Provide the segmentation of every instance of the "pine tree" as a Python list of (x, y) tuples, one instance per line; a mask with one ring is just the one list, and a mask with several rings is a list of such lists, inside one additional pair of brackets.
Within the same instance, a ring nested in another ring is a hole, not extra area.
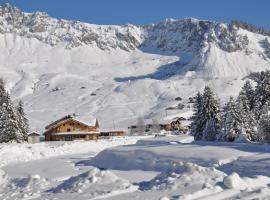
[(200, 92), (199, 91), (194, 99), (196, 99), (195, 100), (193, 104), (194, 112), (194, 113), (191, 119), (192, 119), (191, 128), (191, 134), (194, 136), (195, 140), (201, 140), (203, 136), (203, 131), (204, 125), (203, 127), (201, 116), (202, 118), (202, 110), (203, 102), (203, 98)]
[(228, 103), (225, 105), (222, 118), (222, 127), (221, 134), (219, 138), (220, 140), (225, 141), (233, 141), (238, 138), (241, 133), (242, 133), (243, 125), (243, 117), (241, 112), (243, 109), (241, 105), (241, 104), (236, 105), (235, 101), (234, 101), (233, 97), (231, 97)]
[(26, 117), (23, 106), (23, 102), (21, 101), (20, 100), (17, 107), (18, 123), (20, 129), (20, 133), (21, 133), (19, 137), (21, 141), (22, 140), (27, 140), (27, 135), (29, 131), (28, 119)]
[(211, 118), (207, 120), (203, 133), (203, 139), (207, 141), (215, 141), (217, 139), (217, 135), (219, 127), (218, 127), (215, 119), (213, 118)]
[(246, 96), (247, 104), (249, 108), (249, 110), (253, 110), (255, 102), (254, 95), (255, 92), (252, 86), (250, 81), (248, 79), (243, 86), (241, 92), (240, 90), (240, 94), (244, 94)]
[[(215, 95), (214, 93), (209, 86), (206, 86), (204, 90), (203, 98), (203, 102), (201, 118), (203, 126), (204, 134), (203, 138), (206, 139), (211, 137), (206, 136), (207, 132), (205, 131), (207, 122), (209, 124), (215, 125), (212, 129), (213, 132), (215, 127), (215, 134), (218, 135), (220, 127), (221, 118), (220, 113), (219, 103), (217, 99), (216, 100)], [(214, 121), (214, 123), (212, 122), (210, 121)], [(208, 133), (211, 134), (212, 136), (212, 133)]]
[(238, 97), (236, 104), (236, 106), (238, 109), (242, 119), (241, 120), (243, 124), (243, 130), (246, 135), (246, 137), (248, 140), (255, 141), (257, 136), (255, 129), (256, 125), (257, 125), (257, 121), (253, 112), (251, 111), (250, 106), (250, 100), (247, 95), (246, 90), (241, 90)]
[(269, 105), (270, 101), (270, 71), (268, 70), (266, 71), (262, 71), (256, 79), (257, 85), (255, 89), (255, 96), (254, 94), (255, 99), (254, 112), (256, 116), (256, 119), (260, 119), (261, 114), (263, 110), (262, 109), (263, 107), (267, 102)]
[(267, 102), (263, 107), (263, 111), (260, 118), (258, 125), (258, 140), (260, 141), (269, 143), (270, 141), (270, 112), (269, 105)]
[(2, 92), (0, 98), (0, 142), (6, 142), (13, 141), (20, 142), (21, 140), (19, 136), (21, 133), (20, 134), (20, 129), (18, 123), (18, 119), (16, 113), (16, 112), (12, 104), (9, 94), (6, 92)]
[(218, 133), (219, 133), (220, 123), (221, 119), (220, 114), (219, 104), (217, 99), (215, 99), (215, 95), (213, 91), (212, 91), (210, 87), (206, 86), (203, 94), (202, 96), (199, 92), (195, 98), (194, 107), (194, 114), (192, 118), (191, 131), (192, 135), (194, 136), (195, 140), (202, 140), (200, 139), (209, 140), (215, 140)]

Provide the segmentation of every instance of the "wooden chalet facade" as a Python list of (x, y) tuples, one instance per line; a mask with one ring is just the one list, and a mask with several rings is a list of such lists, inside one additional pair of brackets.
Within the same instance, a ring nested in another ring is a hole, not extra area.
[(100, 135), (99, 128), (99, 121), (91, 116), (84, 116), (68, 115), (52, 123), (45, 127), (46, 129), (45, 134), (44, 132), (45, 137), (45, 141), (64, 141), (83, 140), (97, 140), (99, 135)]

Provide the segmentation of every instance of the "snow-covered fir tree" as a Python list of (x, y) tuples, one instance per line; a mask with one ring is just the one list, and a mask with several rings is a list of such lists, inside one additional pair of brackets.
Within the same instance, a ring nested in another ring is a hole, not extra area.
[(204, 126), (203, 125), (201, 115), (202, 117), (202, 115), (203, 97), (201, 93), (199, 91), (194, 99), (195, 100), (193, 104), (194, 113), (191, 119), (192, 119), (191, 128), (191, 133), (194, 137), (197, 140), (201, 140), (203, 136), (203, 130)]
[[(191, 132), (196, 140), (202, 140), (200, 139), (208, 140), (212, 140), (216, 139), (216, 136), (219, 132), (221, 118), (220, 116), (220, 112), (218, 100), (215, 98), (215, 94), (214, 93), (211, 89), (210, 87), (206, 86), (203, 94), (202, 96), (199, 92), (195, 98), (194, 109), (194, 114), (192, 118), (193, 121), (191, 125)], [(209, 127), (212, 126), (214, 127)], [(210, 130), (212, 131), (207, 131)]]
[(256, 119), (260, 119), (261, 114), (263, 110), (262, 109), (263, 107), (267, 102), (269, 105), (270, 101), (270, 72), (268, 69), (267, 71), (263, 71), (261, 72), (256, 80), (257, 84), (255, 90), (254, 98), (255, 100), (254, 112), (256, 116)]
[(20, 137), (19, 135), (20, 140), (27, 140), (27, 135), (29, 131), (28, 119), (27, 119), (24, 111), (23, 102), (21, 101), (20, 100), (17, 106), (18, 123), (20, 130)]
[(236, 105), (236, 103), (233, 98), (231, 96), (229, 101), (225, 106), (223, 111), (222, 122), (222, 127), (219, 139), (223, 141), (233, 141), (239, 137), (239, 136), (242, 132), (244, 123), (243, 120), (242, 111), (243, 109), (241, 104)]
[(243, 124), (242, 126), (243, 130), (242, 134), (246, 133), (246, 137), (248, 140), (255, 141), (257, 137), (256, 130), (255, 130), (257, 123), (257, 121), (254, 114), (250, 108), (250, 98), (248, 98), (247, 91), (248, 90), (241, 90), (237, 99), (236, 106), (239, 111), (239, 115)]
[(249, 110), (253, 110), (255, 101), (254, 92), (255, 92), (252, 86), (250, 81), (248, 79), (244, 84), (240, 92), (240, 94), (244, 94), (247, 98), (247, 103), (248, 103), (247, 105), (249, 106)]
[(270, 141), (270, 110), (269, 105), (267, 102), (263, 107), (260, 119), (258, 125), (258, 140), (260, 141), (269, 143)]
[(208, 119), (205, 125), (205, 127), (203, 131), (203, 140), (210, 141), (215, 141), (217, 139), (217, 135), (219, 128), (217, 125), (216, 119), (212, 118)]
[(21, 132), (18, 122), (18, 118), (15, 110), (12, 103), (9, 94), (6, 92), (2, 92), (0, 98), (0, 142), (7, 142), (14, 141), (19, 142), (23, 141), (21, 137), (20, 138)]
[[(219, 105), (219, 103), (215, 96), (214, 92), (212, 90), (209, 86), (206, 86), (204, 90), (203, 97), (203, 102), (201, 118), (203, 126), (203, 137), (204, 139), (211, 138), (212, 141), (213, 136), (213, 130), (217, 136), (218, 135), (220, 127), (221, 117)], [(210, 133), (209, 133), (205, 131), (207, 123), (211, 125), (212, 124), (213, 125), (214, 124), (215, 126), (211, 128), (212, 132)], [(210, 134), (212, 136), (207, 136), (206, 134)], [(211, 122), (214, 121), (215, 123)]]

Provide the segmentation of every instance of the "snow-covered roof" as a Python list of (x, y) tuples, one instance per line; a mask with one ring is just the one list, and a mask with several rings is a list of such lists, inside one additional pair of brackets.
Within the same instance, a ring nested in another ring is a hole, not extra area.
[(41, 134), (35, 131), (33, 131), (26, 134), (29, 136), (32, 135), (39, 135)]
[(53, 122), (45, 127), (47, 129), (51, 128), (68, 121), (70, 120), (74, 120), (87, 126), (95, 126), (97, 121), (97, 119), (91, 115), (78, 115), (74, 114), (72, 115), (68, 115), (57, 120)]
[(91, 126), (95, 126), (96, 124), (97, 119), (91, 115), (76, 115), (71, 117), (73, 118), (73, 119), (86, 125)]
[(66, 132), (56, 133), (52, 133), (52, 135), (87, 135), (100, 134), (100, 132), (96, 132), (92, 131), (94, 132)]

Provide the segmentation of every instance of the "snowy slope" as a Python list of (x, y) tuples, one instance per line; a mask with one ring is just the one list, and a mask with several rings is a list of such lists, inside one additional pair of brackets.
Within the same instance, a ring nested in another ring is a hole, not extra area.
[(99, 118), (102, 128), (125, 128), (136, 121), (139, 115), (149, 119), (156, 118), (160, 121), (168, 115), (175, 115), (179, 113), (190, 113), (190, 109), (186, 107), (182, 110), (165, 110), (166, 108), (176, 106), (179, 102), (173, 101), (177, 97), (182, 97), (184, 103), (199, 90), (207, 84), (213, 87), (223, 100), (237, 93), (243, 82), (242, 78), (251, 72), (269, 69), (270, 59), (267, 50), (270, 46), (265, 39), (270, 38), (255, 31), (251, 32), (235, 25), (194, 19), (174, 20), (168, 19), (157, 24), (140, 26), (130, 25), (117, 26), (107, 25), (95, 25), (74, 21), (60, 20), (49, 17), (46, 13), (25, 13), (10, 5), (5, 5), (0, 8), (0, 70), (8, 88), (15, 100), (23, 99), (32, 128), (42, 131), (45, 125), (52, 121), (68, 113), (90, 114)]

